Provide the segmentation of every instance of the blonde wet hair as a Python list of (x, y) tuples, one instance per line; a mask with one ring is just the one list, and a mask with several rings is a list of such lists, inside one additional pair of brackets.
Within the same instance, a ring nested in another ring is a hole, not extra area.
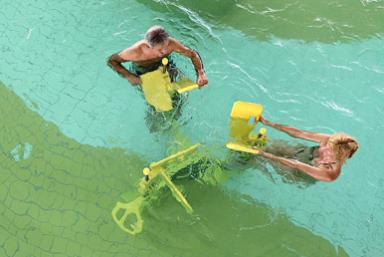
[(349, 157), (350, 159), (357, 150), (359, 146), (356, 139), (344, 133), (336, 133), (330, 137), (327, 144), (332, 150), (335, 154), (335, 160), (344, 163)]

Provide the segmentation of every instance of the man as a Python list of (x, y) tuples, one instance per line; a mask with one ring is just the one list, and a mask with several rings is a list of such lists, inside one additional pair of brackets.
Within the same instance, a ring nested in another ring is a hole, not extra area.
[[(202, 62), (198, 53), (187, 47), (168, 35), (164, 28), (160, 26), (153, 26), (145, 33), (145, 39), (138, 41), (130, 47), (120, 52), (120, 53), (111, 55), (108, 60), (108, 65), (123, 77), (127, 79), (133, 86), (141, 84), (140, 75), (157, 69), (161, 64), (162, 58), (167, 57), (173, 52), (179, 53), (191, 59), (195, 69), (197, 78), (196, 83), (201, 87), (207, 84), (208, 82), (206, 75), (204, 71)], [(122, 64), (124, 62), (128, 62), (128, 61), (132, 62), (130, 68), (126, 69)], [(170, 67), (173, 66), (172, 60), (170, 60)]]

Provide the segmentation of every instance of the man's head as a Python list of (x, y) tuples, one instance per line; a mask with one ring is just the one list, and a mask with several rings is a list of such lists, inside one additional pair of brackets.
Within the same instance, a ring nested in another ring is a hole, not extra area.
[(145, 39), (151, 47), (155, 47), (156, 45), (160, 45), (168, 42), (169, 35), (165, 30), (163, 27), (156, 25), (148, 29), (148, 30), (145, 35)]

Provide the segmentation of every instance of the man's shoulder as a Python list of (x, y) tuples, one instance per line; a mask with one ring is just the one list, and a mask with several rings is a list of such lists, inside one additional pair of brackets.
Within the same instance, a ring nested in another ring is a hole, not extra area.
[(175, 38), (169, 37), (168, 39), (171, 46), (177, 46), (182, 44), (177, 40)]
[(135, 43), (129, 47), (121, 51), (119, 54), (122, 58), (127, 60), (130, 59), (135, 59), (143, 53), (145, 47), (147, 47), (146, 41), (142, 40)]
[(139, 41), (135, 43), (134, 43), (131, 47), (127, 48), (133, 51), (141, 52), (145, 49), (144, 48), (148, 47), (148, 45), (145, 40), (141, 40)]
[(169, 37), (169, 46), (172, 51), (183, 52), (186, 50), (188, 50), (188, 48), (183, 44), (179, 41), (174, 38)]

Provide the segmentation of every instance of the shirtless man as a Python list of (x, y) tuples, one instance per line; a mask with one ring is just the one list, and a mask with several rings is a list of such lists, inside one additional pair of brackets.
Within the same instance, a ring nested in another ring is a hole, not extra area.
[(358, 148), (358, 144), (356, 140), (347, 134), (341, 133), (331, 134), (316, 133), (302, 130), (284, 125), (274, 123), (260, 116), (260, 121), (264, 124), (286, 133), (292, 137), (304, 139), (319, 143), (319, 146), (309, 147), (306, 152), (308, 163), (298, 160), (302, 151), (297, 152), (297, 156), (293, 156), (290, 158), (281, 157), (271, 153), (274, 150), (266, 148), (265, 151), (260, 150), (260, 155), (266, 158), (280, 163), (284, 165), (302, 172), (318, 180), (327, 181), (334, 181), (340, 174), (342, 166), (346, 161), (347, 159), (351, 158)]
[[(130, 47), (118, 53), (111, 55), (108, 60), (108, 65), (123, 77), (127, 79), (133, 86), (141, 84), (140, 75), (157, 69), (161, 64), (162, 58), (167, 57), (173, 52), (179, 53), (191, 59), (195, 69), (197, 78), (196, 83), (201, 87), (207, 84), (208, 82), (201, 59), (198, 53), (180, 43), (175, 39), (169, 36), (167, 32), (160, 26), (152, 26), (146, 33), (144, 39), (137, 42)], [(128, 62), (131, 61), (131, 67), (127, 69), (121, 64), (124, 62)], [(171, 59), (168, 66), (175, 68)]]

